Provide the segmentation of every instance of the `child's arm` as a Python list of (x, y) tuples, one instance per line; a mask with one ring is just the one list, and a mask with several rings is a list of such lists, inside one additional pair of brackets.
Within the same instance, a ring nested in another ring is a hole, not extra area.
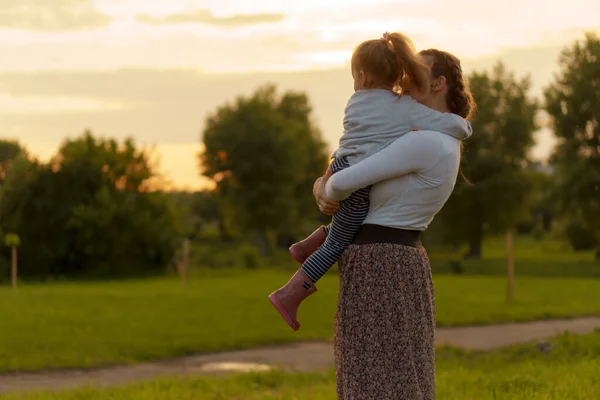
[(426, 106), (407, 96), (406, 101), (410, 102), (409, 112), (410, 124), (414, 129), (425, 130), (430, 130), (444, 133), (461, 140), (472, 136), (472, 128), (470, 122), (455, 114), (449, 113), (443, 113)]

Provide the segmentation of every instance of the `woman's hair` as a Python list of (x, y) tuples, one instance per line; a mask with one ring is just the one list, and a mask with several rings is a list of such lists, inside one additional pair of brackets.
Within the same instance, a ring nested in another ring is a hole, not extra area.
[(420, 88), (424, 88), (429, 71), (429, 69), (422, 61), (415, 51), (412, 41), (407, 37), (400, 33), (387, 33), (380, 39), (375, 39), (366, 41), (360, 44), (353, 52), (351, 64), (354, 71), (362, 71), (372, 80), (371, 85), (379, 85), (393, 90), (399, 86), (400, 82), (405, 74), (409, 76), (414, 83)]
[[(431, 69), (431, 76), (434, 78), (445, 76), (448, 89), (446, 100), (451, 112), (468, 120), (474, 113), (476, 109), (476, 104), (470, 91), (463, 75), (460, 60), (455, 56), (447, 52), (434, 49), (427, 49), (418, 53), (423, 56), (428, 56), (432, 58)], [(472, 185), (460, 167), (459, 171), (461, 176), (468, 185)], [(464, 144), (461, 140), (461, 155), (464, 150)]]
[(433, 78), (445, 77), (448, 88), (446, 99), (451, 112), (467, 119), (475, 112), (476, 105), (462, 72), (460, 61), (457, 57), (447, 52), (434, 49), (427, 49), (418, 53), (423, 56), (428, 56), (432, 58), (431, 69), (431, 74)]

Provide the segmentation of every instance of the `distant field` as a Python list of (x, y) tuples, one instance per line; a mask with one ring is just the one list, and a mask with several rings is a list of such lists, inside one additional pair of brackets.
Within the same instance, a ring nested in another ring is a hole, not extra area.
[[(526, 345), (485, 353), (471, 353), (449, 350), (439, 350), (437, 356), (437, 376), (438, 400), (495, 400), (499, 399), (522, 400), (589, 400), (600, 398), (600, 381), (597, 374), (600, 369), (600, 333), (579, 337), (563, 336), (553, 340), (549, 354), (543, 354), (533, 345)], [(138, 400), (178, 400), (183, 399), (206, 400), (223, 400), (227, 399), (246, 400), (336, 400), (334, 374), (330, 371), (323, 373), (290, 375), (279, 373), (241, 375), (223, 378), (167, 379), (109, 389), (86, 389), (8, 396), (6, 400), (115, 400), (119, 399)]]
[[(574, 252), (569, 244), (563, 241), (548, 238), (537, 240), (529, 236), (514, 236), (514, 242), (515, 272), (517, 276), (566, 277), (589, 277), (600, 278), (600, 261), (596, 261), (593, 251)], [(463, 275), (506, 275), (506, 244), (505, 237), (488, 237), (484, 242), (482, 251), (483, 255), (483, 260), (462, 260), (463, 256), (466, 252), (466, 247), (461, 247), (457, 249), (441, 248), (432, 246), (427, 247), (431, 260), (434, 274), (455, 274), (453, 267), (459, 262)], [(192, 246), (192, 260), (195, 267), (231, 268), (242, 265), (243, 253), (248, 250), (249, 246), (240, 246), (236, 244), (226, 244), (218, 242), (208, 242)], [(274, 257), (267, 263), (271, 266), (293, 268), (297, 266), (286, 251), (279, 250), (275, 252)], [(337, 266), (330, 271), (337, 274)]]
[[(594, 277), (600, 277), (600, 262), (595, 260), (594, 251), (574, 252), (567, 243), (558, 240), (548, 239), (539, 240), (526, 236), (515, 236), (513, 249), (515, 261), (515, 272), (517, 276)], [(432, 262), (432, 268), (435, 274), (444, 274), (453, 273), (451, 264), (459, 261), (464, 275), (504, 275), (506, 271), (506, 242), (504, 237), (492, 237), (485, 240), (482, 251), (483, 255), (483, 260), (462, 260), (462, 255), (466, 253), (466, 247), (455, 250), (430, 248), (429, 251)]]
[[(515, 235), (513, 239), (513, 250), (515, 258), (522, 261), (585, 262), (594, 261), (594, 251), (587, 251), (577, 252), (572, 250), (569, 244), (563, 241), (548, 238), (537, 240), (530, 236), (523, 236)], [(504, 236), (487, 237), (482, 248), (483, 258), (488, 260), (493, 259), (505, 259), (506, 255), (506, 240)], [(466, 252), (466, 247), (462, 247), (453, 252), (446, 249), (430, 249), (432, 258), (457, 258)]]
[[(7, 286), (0, 287), (0, 371), (66, 367), (87, 367), (178, 356), (191, 353), (250, 347), (266, 344), (312, 339), (331, 339), (338, 281), (335, 275), (326, 276), (318, 285), (319, 291), (308, 299), (300, 310), (301, 330), (294, 333), (283, 322), (267, 300), (268, 293), (287, 281), (290, 272), (271, 270), (248, 271), (231, 269), (226, 271), (207, 271), (192, 278), (187, 288), (183, 288), (177, 279), (159, 279), (109, 283), (66, 283), (22, 285), (16, 294)], [(477, 277), (435, 276), (438, 323), (442, 325), (465, 325), (595, 314), (600, 314), (600, 280), (580, 279), (519, 278), (516, 287), (517, 301), (509, 306), (505, 302), (505, 280), (501, 277)]]

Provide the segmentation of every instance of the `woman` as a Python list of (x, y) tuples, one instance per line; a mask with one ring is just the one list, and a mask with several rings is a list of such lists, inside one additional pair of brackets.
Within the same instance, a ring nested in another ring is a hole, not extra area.
[[(354, 242), (345, 252), (340, 261), (340, 289), (335, 327), (335, 360), (338, 400), (372, 399), (383, 400), (430, 400), (435, 398), (434, 353), (435, 313), (433, 286), (428, 256), (419, 239), (420, 232), (424, 231), (452, 193), (459, 170), (461, 141), (450, 136), (431, 131), (415, 131), (407, 134), (374, 155), (326, 179), (320, 178), (315, 182), (314, 193), (321, 211), (329, 215), (337, 211), (338, 203), (360, 188), (372, 185), (370, 212)], [(455, 113), (465, 118), (470, 116), (474, 103), (463, 76), (459, 60), (449, 53), (431, 49), (419, 53), (431, 67), (430, 86), (425, 92), (413, 88), (409, 80), (403, 80), (402, 90), (420, 102), (439, 111)]]

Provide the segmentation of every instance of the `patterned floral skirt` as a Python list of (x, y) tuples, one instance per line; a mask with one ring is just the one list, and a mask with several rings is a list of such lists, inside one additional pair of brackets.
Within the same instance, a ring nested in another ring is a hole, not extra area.
[(428, 255), (423, 247), (417, 248), (394, 244), (365, 244), (350, 246), (340, 260), (340, 290), (335, 325), (335, 363), (338, 400), (435, 400), (434, 350), (435, 320), (434, 292)]

